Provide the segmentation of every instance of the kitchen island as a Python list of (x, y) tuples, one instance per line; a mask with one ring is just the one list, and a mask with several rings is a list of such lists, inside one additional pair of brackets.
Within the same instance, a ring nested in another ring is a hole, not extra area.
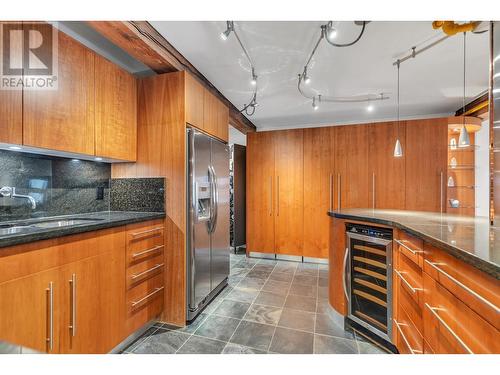
[[(402, 353), (500, 353), (500, 289), (499, 276), (500, 242), (499, 238), (500, 228), (490, 227), (487, 218), (474, 218), (427, 212), (396, 210), (348, 209), (329, 213), (332, 218), (330, 229), (330, 282), (329, 297), (331, 306), (341, 314), (359, 321), (359, 315), (365, 320), (365, 326), (369, 326), (369, 320), (387, 333), (389, 343), (393, 345)], [(355, 242), (351, 237), (361, 237), (358, 233), (351, 235), (353, 225), (375, 232), (384, 231), (392, 234), (392, 240), (386, 241), (386, 247), (382, 249), (376, 245), (377, 241)], [(384, 305), (388, 316), (375, 315), (366, 317), (358, 308), (368, 305)], [(368, 276), (359, 278), (360, 268)], [(356, 273), (358, 277), (350, 277)]]

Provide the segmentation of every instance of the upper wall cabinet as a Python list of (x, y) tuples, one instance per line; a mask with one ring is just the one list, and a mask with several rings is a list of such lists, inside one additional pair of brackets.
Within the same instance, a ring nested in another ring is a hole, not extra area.
[[(95, 98), (94, 81), (94, 53), (62, 32), (58, 32), (58, 67), (57, 82), (58, 88), (54, 90), (23, 90), (23, 143), (29, 146), (61, 151), (94, 155), (94, 102)], [(40, 24), (40, 28), (49, 27), (45, 24)]]
[(218, 98), (209, 91), (195, 78), (189, 74), (185, 72), (185, 103), (186, 123), (195, 127), (228, 143), (229, 110), (225, 104), (221, 102)]
[(102, 157), (124, 160), (135, 161), (137, 157), (137, 83), (135, 77), (103, 58), (96, 55), (95, 60), (95, 155)]
[[(0, 142), (18, 144), (22, 144), (22, 90), (2, 90), (0, 87)], [(20, 57), (22, 56), (21, 41), (20, 39), (14, 39), (12, 44), (10, 45), (11, 55)], [(4, 24), (0, 22), (0, 27)], [(1, 46), (3, 42), (0, 42)]]

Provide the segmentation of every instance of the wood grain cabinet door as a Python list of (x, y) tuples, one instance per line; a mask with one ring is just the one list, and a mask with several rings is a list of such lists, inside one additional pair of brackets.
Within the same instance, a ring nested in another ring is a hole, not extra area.
[[(58, 63), (57, 82), (58, 88), (54, 90), (23, 90), (23, 97), (24, 103), (23, 110), (23, 143), (29, 146), (90, 155), (94, 155), (94, 53), (59, 30), (58, 35)], [(37, 27), (43, 28), (52, 26), (45, 24), (41, 24)]]
[(0, 284), (0, 340), (23, 346), (41, 352), (58, 353), (60, 344), (59, 339), (61, 300), (61, 284), (59, 280), (59, 269), (56, 268)]
[(228, 142), (229, 132), (229, 110), (227, 106), (219, 100), (218, 106), (219, 110), (218, 111), (218, 123), (217, 130), (218, 138), (219, 138), (225, 142)]
[(204, 101), (205, 89), (201, 83), (197, 81), (194, 77), (187, 73), (185, 73), (185, 102), (186, 122), (191, 125), (198, 128), (203, 130), (204, 126)]
[(279, 254), (294, 255), (303, 256), (303, 235), (304, 231), (303, 214), (304, 175), (303, 168), (303, 129), (281, 131), (275, 138), (275, 175), (276, 185), (275, 190), (276, 194), (275, 227), (275, 252)]
[(95, 55), (95, 152), (96, 156), (122, 160), (133, 161), (137, 160), (137, 83), (135, 77), (102, 57)]
[(89, 258), (64, 266), (61, 272), (61, 298), (62, 302), (61, 325), (61, 353), (85, 354), (92, 354), (107, 353), (117, 345), (124, 338), (125, 328), (125, 277), (124, 250), (119, 254), (115, 252), (110, 252)]
[(204, 90), (203, 121), (203, 130), (207, 133), (213, 136), (217, 136), (218, 132), (219, 111), (218, 106), (218, 99), (207, 90)]
[(447, 152), (447, 118), (439, 118), (441, 119), (415, 120), (406, 122), (406, 150), (403, 150), (406, 156), (406, 166), (405, 171), (406, 179), (405, 190), (406, 200), (405, 204), (407, 210), (431, 211), (437, 212), (444, 211), (446, 206), (444, 199), (445, 195), (444, 188), (446, 174)]
[(246, 224), (247, 252), (253, 252), (274, 253), (275, 236), (274, 213), (276, 208), (274, 202), (275, 198), (274, 194), (276, 181), (274, 175), (275, 162), (274, 151), (274, 141), (275, 137), (273, 132), (255, 132), (248, 134), (247, 141), (247, 155), (246, 159), (247, 163), (246, 174), (247, 187), (246, 196), (247, 201), (246, 212)]
[(370, 207), (369, 202), (369, 189), (370, 183), (368, 163), (368, 126), (364, 125), (349, 125), (345, 126), (340, 126), (335, 128), (335, 162), (336, 182), (338, 190), (337, 195), (337, 207), (341, 209), (344, 208), (363, 208)]
[[(22, 144), (22, 89), (12, 90), (0, 89), (0, 142), (18, 144)], [(8, 33), (10, 43), (9, 47), (11, 52), (10, 57), (15, 66), (22, 66), (22, 37), (21, 30), (17, 31), (12, 31), (8, 30), (9, 27), (22, 28), (22, 23), (16, 23), (0, 22), (0, 26), (3, 33)], [(0, 48), (4, 46), (4, 40), (0, 40)]]
[[(405, 209), (405, 145), (405, 129), (404, 122), (383, 122), (369, 125), (369, 152), (368, 156), (369, 162), (369, 179), (370, 183), (369, 196), (369, 206), (378, 209)], [(404, 152), (402, 157), (394, 157), (394, 148), (396, 140), (399, 137)]]
[(328, 258), (329, 242), (329, 231), (331, 223), (331, 218), (327, 215), (327, 211), (334, 209), (334, 190), (335, 184), (333, 168), (334, 168), (333, 150), (334, 142), (334, 131), (329, 127), (319, 128), (303, 129), (304, 147), (303, 151), (304, 155), (304, 215), (304, 243), (303, 256), (307, 257), (324, 258)]

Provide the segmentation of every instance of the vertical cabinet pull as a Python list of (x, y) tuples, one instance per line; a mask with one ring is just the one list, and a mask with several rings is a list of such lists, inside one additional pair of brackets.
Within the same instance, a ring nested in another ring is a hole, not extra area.
[(343, 287), (344, 293), (347, 301), (349, 302), (350, 300), (347, 289), (346, 272), (347, 260), (349, 252), (349, 248), (346, 248), (345, 251), (343, 262), (343, 276), (342, 274)]
[(76, 336), (76, 324), (77, 296), (76, 275), (77, 274), (73, 273), (71, 279), (69, 280), (70, 286), (70, 295), (71, 315), (71, 319), (69, 327), (71, 334), (72, 338)]
[(53, 350), (54, 332), (54, 292), (53, 282), (49, 282), (49, 286), (46, 290), (48, 311), (47, 318), (47, 335), (46, 340), (49, 352)]
[(337, 175), (337, 186), (338, 204), (337, 209), (340, 210), (341, 208), (341, 175), (339, 172)]
[(273, 180), (271, 175), (270, 178), (270, 194), (269, 215), (272, 216), (273, 210)]
[(372, 206), (374, 210), (375, 208), (376, 197), (375, 182), (375, 174), (373, 171), (372, 176)]
[(329, 210), (332, 211), (333, 209), (333, 175), (334, 174), (330, 173), (329, 178)]
[(279, 216), (280, 208), (279, 199), (280, 201), (280, 179), (278, 175), (277, 177), (277, 216)]
[(422, 354), (422, 351), (418, 350), (412, 348), (409, 342), (403, 332), (401, 326), (407, 326), (406, 324), (400, 323), (395, 319), (393, 319), (397, 329), (398, 330), (400, 335), (405, 343), (411, 354), (416, 354), (414, 353)]
[(443, 171), (441, 171), (440, 174), (440, 212), (443, 213), (443, 195)]

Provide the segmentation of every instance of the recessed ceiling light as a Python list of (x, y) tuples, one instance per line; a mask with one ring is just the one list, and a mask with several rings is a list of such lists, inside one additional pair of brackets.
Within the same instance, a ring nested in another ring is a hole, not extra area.
[(11, 150), (21, 150), (22, 148), (18, 146), (9, 146), (8, 148)]

